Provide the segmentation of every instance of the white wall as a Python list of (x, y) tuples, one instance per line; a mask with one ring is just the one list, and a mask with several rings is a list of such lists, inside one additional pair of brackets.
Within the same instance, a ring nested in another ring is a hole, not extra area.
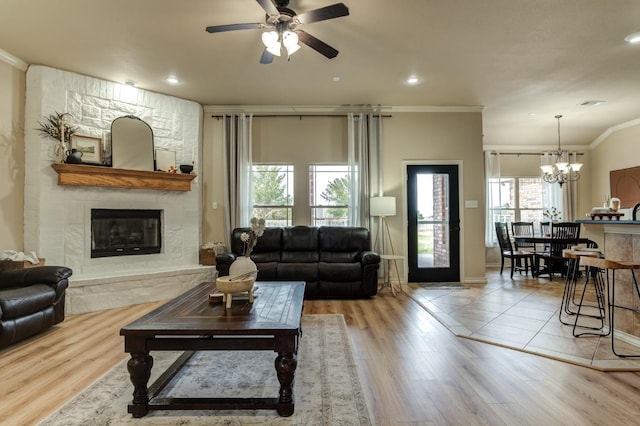
[[(35, 129), (38, 122), (53, 112), (68, 112), (72, 114), (71, 122), (79, 128), (78, 134), (101, 137), (104, 130), (109, 130), (112, 119), (132, 113), (147, 122), (154, 129), (154, 146), (176, 150), (178, 163), (184, 154), (198, 158), (201, 135), (202, 107), (197, 103), (141, 90), (118, 84), (42, 66), (31, 66), (27, 73), (25, 211), (25, 248), (47, 259), (47, 264), (58, 264), (70, 267), (74, 272), (73, 279), (129, 273), (154, 272), (180, 267), (197, 265), (201, 233), (200, 211), (201, 207), (200, 177), (191, 182), (191, 192), (61, 186), (57, 185), (57, 175), (51, 166), (55, 141), (40, 136)], [(90, 208), (163, 209), (163, 252), (159, 254), (90, 259)], [(194, 171), (200, 172), (197, 160)]]

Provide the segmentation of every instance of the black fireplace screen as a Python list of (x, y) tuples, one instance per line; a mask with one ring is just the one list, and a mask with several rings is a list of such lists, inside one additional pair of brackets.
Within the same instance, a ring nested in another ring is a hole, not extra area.
[(114, 209), (91, 209), (91, 258), (109, 257), (114, 256), (160, 253), (162, 248), (161, 223), (161, 210), (136, 210)]

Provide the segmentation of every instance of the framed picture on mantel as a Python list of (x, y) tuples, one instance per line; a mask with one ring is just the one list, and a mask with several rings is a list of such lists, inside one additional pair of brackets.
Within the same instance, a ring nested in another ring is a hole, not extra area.
[(97, 137), (84, 136), (80, 135), (71, 135), (71, 148), (76, 150), (82, 153), (82, 163), (88, 164), (103, 165), (103, 158), (102, 139)]
[(163, 149), (155, 149), (156, 165), (155, 169), (158, 171), (163, 171), (167, 172), (171, 169), (175, 169), (176, 165), (176, 152), (174, 151)]

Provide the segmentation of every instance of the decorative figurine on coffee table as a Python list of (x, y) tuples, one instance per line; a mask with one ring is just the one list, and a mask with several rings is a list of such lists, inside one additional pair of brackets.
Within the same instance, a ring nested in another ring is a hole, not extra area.
[(216, 283), (216, 287), (219, 292), (223, 294), (223, 298), (222, 301), (226, 303), (226, 308), (230, 310), (234, 294), (248, 294), (249, 303), (253, 303), (254, 299), (254, 285), (255, 277), (251, 273), (238, 276), (226, 276), (217, 278)]

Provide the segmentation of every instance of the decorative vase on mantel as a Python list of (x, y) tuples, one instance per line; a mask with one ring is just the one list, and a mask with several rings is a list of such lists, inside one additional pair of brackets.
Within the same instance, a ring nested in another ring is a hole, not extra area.
[(253, 278), (257, 278), (257, 274), (258, 272), (257, 267), (253, 261), (249, 256), (238, 256), (234, 262), (230, 266), (229, 275), (233, 277), (248, 274), (253, 274)]
[(72, 151), (67, 151), (67, 156), (65, 160), (65, 163), (72, 164), (81, 164), (82, 162), (82, 157), (83, 153), (79, 151), (75, 148), (74, 148), (70, 150)]

